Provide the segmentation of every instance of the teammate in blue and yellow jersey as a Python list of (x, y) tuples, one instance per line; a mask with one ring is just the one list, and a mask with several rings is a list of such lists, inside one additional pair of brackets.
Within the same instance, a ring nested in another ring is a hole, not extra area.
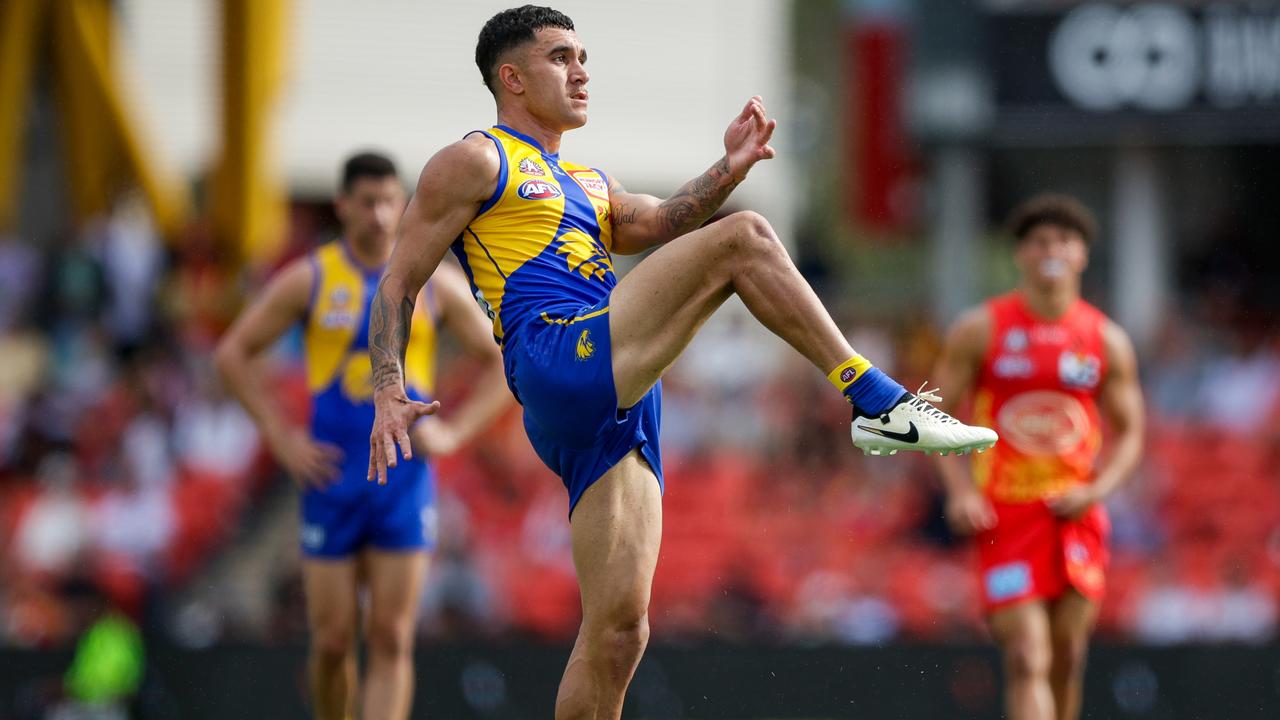
[[(494, 15), (481, 30), (475, 60), (497, 104), (497, 123), (438, 152), (425, 166), (371, 311), (370, 336), (376, 411), (368, 475), (386, 483), (386, 470), (411, 456), (408, 427), (432, 407), (407, 396), (401, 358), (416, 296), (451, 246), (460, 258), (503, 350), (507, 383), (523, 407), (525, 429), (536, 451), (568, 488), (573, 553), (583, 605), (582, 625), (557, 695), (557, 718), (616, 718), (648, 637), (647, 608), (661, 535), (660, 378), (718, 306), (735, 293), (757, 320), (813, 362), (854, 405), (854, 445), (877, 454), (906, 449), (962, 452), (991, 446), (995, 432), (961, 424), (906, 390), (853, 351), (762, 216), (743, 211), (701, 228), (758, 161), (774, 157), (769, 142), (775, 127), (758, 96), (750, 99), (724, 132), (724, 156), (666, 200), (627, 192), (615, 177), (560, 158), (562, 134), (586, 123), (588, 103), (586, 53), (569, 18), (553, 9), (526, 5)], [(613, 271), (611, 255), (637, 253), (662, 245), (619, 280)]]
[[(353, 718), (356, 704), (357, 592), (362, 584), (369, 588), (368, 662), (361, 718), (407, 718), (411, 705), (413, 628), (420, 591), (435, 537), (435, 481), (429, 461), (402, 464), (393, 470), (394, 484), (380, 487), (365, 481), (374, 412), (368, 329), (369, 309), (381, 270), (391, 251), (396, 224), (405, 206), (404, 192), (390, 159), (368, 152), (348, 159), (335, 205), (344, 235), (287, 265), (227, 332), (216, 353), (217, 366), (229, 388), (249, 411), (277, 461), (301, 487), (301, 543), (311, 645), (309, 666), (316, 718)], [(420, 292), (407, 332), (404, 360), (406, 397), (433, 409), (437, 329), (444, 327), (486, 368), (475, 392), (448, 417), (423, 419), (410, 429), (416, 448), (428, 458), (449, 453), (485, 427), (511, 402), (503, 385), (501, 359), (489, 336), (489, 324), (474, 302), (462, 272), (445, 265)], [(302, 323), (306, 380), (313, 406), (309, 431), (287, 425), (254, 374), (252, 360), (296, 323)]]

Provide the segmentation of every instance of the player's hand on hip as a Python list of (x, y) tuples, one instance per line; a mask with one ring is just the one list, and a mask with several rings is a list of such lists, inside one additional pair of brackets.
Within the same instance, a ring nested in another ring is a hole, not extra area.
[(413, 453), (409, 430), (419, 418), (435, 413), (440, 407), (439, 402), (426, 403), (410, 400), (401, 388), (392, 387), (375, 392), (375, 418), (370, 439), (370, 460), (366, 480), (377, 478), (379, 484), (385, 484), (387, 479), (387, 469), (396, 467), (398, 462), (396, 453), (397, 445), (404, 460), (412, 459)]
[(300, 488), (324, 489), (338, 480), (340, 476), (338, 465), (344, 457), (341, 449), (334, 445), (317, 441), (301, 429), (291, 427), (267, 438), (268, 447), (277, 461)]
[(740, 181), (757, 161), (774, 158), (775, 150), (768, 144), (777, 125), (776, 120), (767, 117), (762, 98), (754, 95), (746, 104), (740, 114), (732, 120), (724, 136), (726, 156), (731, 174)]
[(1086, 485), (1069, 490), (1059, 495), (1046, 500), (1046, 506), (1058, 517), (1071, 520), (1077, 519), (1088, 511), (1090, 507), (1100, 500), (1091, 486)]
[(434, 418), (429, 420), (417, 423), (411, 430), (411, 440), (416, 451), (428, 457), (441, 457), (449, 455), (456, 451), (461, 445), (461, 437), (454, 425), (444, 420)]
[(989, 500), (978, 491), (972, 490), (963, 493), (955, 494), (948, 498), (945, 510), (945, 517), (953, 532), (963, 535), (968, 535), (994, 528), (997, 523), (997, 516)]

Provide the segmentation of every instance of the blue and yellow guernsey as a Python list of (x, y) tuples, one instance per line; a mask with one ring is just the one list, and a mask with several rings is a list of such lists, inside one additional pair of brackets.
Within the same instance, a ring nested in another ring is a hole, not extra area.
[(494, 336), (504, 347), (528, 322), (566, 322), (567, 314), (605, 299), (616, 283), (610, 252), (612, 245), (608, 180), (603, 171), (559, 160), (558, 154), (545, 152), (536, 140), (501, 124), (483, 132), (497, 145), (501, 162), (497, 188), (453, 245), (478, 300), (493, 322)]
[[(307, 385), (313, 401), (312, 432), (316, 439), (339, 446), (343, 452), (341, 484), (366, 484), (370, 432), (375, 418), (368, 337), (368, 314), (382, 268), (364, 267), (351, 255), (345, 241), (338, 240), (318, 248), (310, 256), (314, 271), (311, 300), (304, 328), (304, 349)], [(405, 385), (410, 399), (430, 401), (434, 387), (436, 326), (429, 284), (415, 308), (405, 360)]]

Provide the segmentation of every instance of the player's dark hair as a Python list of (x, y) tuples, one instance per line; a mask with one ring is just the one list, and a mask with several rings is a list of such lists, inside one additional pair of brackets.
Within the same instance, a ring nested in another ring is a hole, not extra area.
[(1097, 236), (1097, 224), (1093, 213), (1078, 200), (1068, 195), (1052, 193), (1045, 193), (1033, 197), (1025, 201), (1012, 212), (1008, 225), (1009, 231), (1013, 237), (1015, 245), (1020, 244), (1034, 228), (1040, 225), (1052, 225), (1077, 232), (1087, 245), (1092, 245)]
[(507, 51), (520, 45), (534, 40), (536, 31), (548, 27), (575, 30), (573, 22), (567, 15), (548, 7), (526, 5), (506, 10), (495, 15), (487, 21), (480, 32), (476, 48), (475, 60), (486, 86), (496, 95), (494, 74), (499, 57)]
[(341, 181), (341, 188), (344, 193), (350, 192), (357, 179), (366, 178), (380, 179), (398, 176), (395, 164), (389, 157), (375, 152), (361, 152), (352, 156), (344, 163)]

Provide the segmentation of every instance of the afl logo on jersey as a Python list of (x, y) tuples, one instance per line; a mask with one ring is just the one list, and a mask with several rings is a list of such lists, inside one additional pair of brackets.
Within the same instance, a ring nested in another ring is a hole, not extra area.
[(561, 191), (556, 185), (540, 180), (529, 180), (521, 184), (518, 190), (518, 195), (522, 198), (528, 200), (544, 200), (557, 198), (563, 195)]

